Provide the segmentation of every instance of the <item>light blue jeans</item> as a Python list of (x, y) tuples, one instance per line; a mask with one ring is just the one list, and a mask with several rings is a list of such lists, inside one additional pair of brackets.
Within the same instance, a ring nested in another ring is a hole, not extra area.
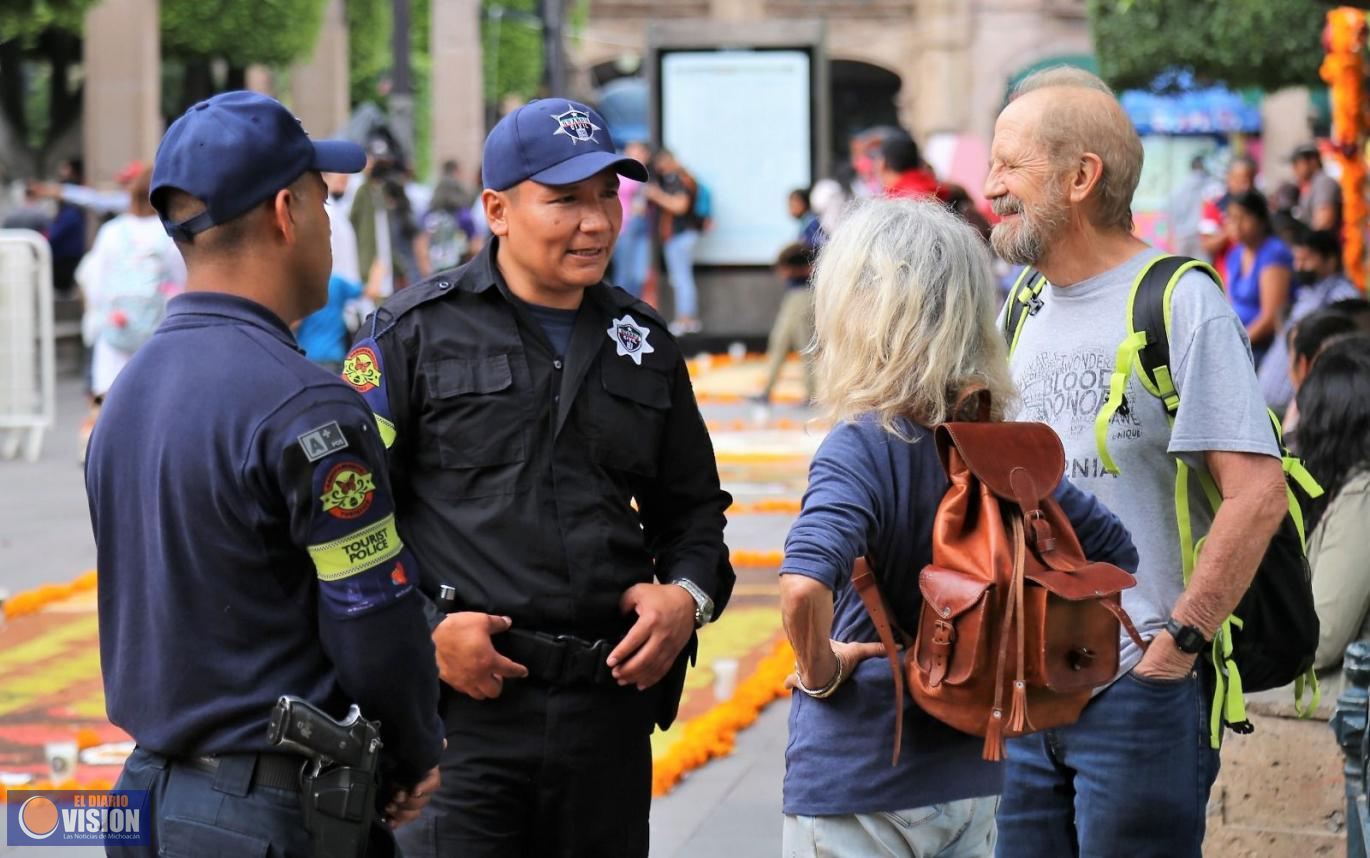
[(698, 319), (698, 307), (696, 286), (693, 269), (693, 257), (694, 249), (700, 237), (700, 232), (696, 230), (689, 230), (673, 236), (664, 245), (663, 252), (667, 272), (674, 294), (674, 318), (685, 317)]
[(638, 216), (630, 219), (625, 225), (617, 241), (612, 262), (613, 268), (614, 285), (621, 287), (635, 297), (641, 297), (651, 262), (652, 239), (650, 222), (646, 217)]
[(997, 795), (944, 803), (902, 811), (836, 816), (785, 816), (782, 837), (783, 858), (868, 858), (872, 856), (907, 856), (911, 858), (990, 858), (994, 853), (997, 838), (995, 816), (999, 801)]

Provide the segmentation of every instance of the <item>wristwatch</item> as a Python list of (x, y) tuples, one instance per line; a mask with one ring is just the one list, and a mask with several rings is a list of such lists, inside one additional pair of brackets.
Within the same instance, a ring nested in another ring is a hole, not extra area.
[(698, 629), (712, 621), (714, 610), (713, 600), (697, 585), (691, 580), (684, 578), (680, 578), (670, 582), (681, 587), (689, 593), (696, 603), (695, 620), (695, 628)]
[(1165, 625), (1165, 630), (1170, 633), (1180, 651), (1189, 654), (1197, 654), (1203, 652), (1210, 642), (1197, 627), (1190, 625), (1183, 625), (1172, 616)]

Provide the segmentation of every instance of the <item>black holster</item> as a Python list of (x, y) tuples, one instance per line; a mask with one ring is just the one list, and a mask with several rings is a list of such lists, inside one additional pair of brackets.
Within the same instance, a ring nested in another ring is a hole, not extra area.
[(322, 769), (317, 775), (306, 772), (302, 786), (302, 806), (305, 825), (311, 836), (314, 858), (366, 858), (374, 816), (377, 784), (375, 772), (347, 766), (332, 766)]

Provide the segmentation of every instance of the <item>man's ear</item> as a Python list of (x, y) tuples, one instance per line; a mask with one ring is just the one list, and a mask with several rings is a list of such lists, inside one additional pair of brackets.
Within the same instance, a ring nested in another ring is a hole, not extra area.
[(497, 191), (486, 189), (482, 191), (481, 200), (489, 227), (492, 235), (503, 238), (509, 233), (508, 217), (511, 201), (508, 192)]
[(296, 223), (293, 208), (300, 203), (299, 199), (288, 187), (277, 192), (272, 201), (271, 216), (273, 230), (281, 236), (286, 244), (293, 244), (295, 240)]
[(1085, 152), (1081, 155), (1073, 172), (1070, 176), (1068, 191), (1071, 203), (1079, 204), (1088, 198), (1098, 185), (1101, 179), (1103, 171), (1103, 163), (1101, 157), (1092, 152)]

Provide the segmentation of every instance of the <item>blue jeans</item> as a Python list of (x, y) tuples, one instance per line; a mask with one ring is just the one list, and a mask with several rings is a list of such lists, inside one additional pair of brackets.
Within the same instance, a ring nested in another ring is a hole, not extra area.
[(652, 238), (650, 221), (644, 217), (633, 217), (627, 221), (617, 241), (612, 264), (614, 285), (621, 287), (635, 297), (641, 297), (650, 265)]
[(999, 858), (1115, 858), (1200, 858), (1205, 831), (1207, 799), (1219, 767), (1219, 753), (1209, 746), (1209, 692), (1197, 676), (1173, 682), (1151, 680), (1128, 673), (1089, 703), (1076, 724), (1008, 741), (1003, 795), (998, 814)]
[(667, 273), (674, 293), (674, 317), (698, 318), (697, 294), (693, 270), (693, 258), (694, 248), (700, 237), (699, 230), (689, 230), (673, 236), (666, 242), (663, 251)]

